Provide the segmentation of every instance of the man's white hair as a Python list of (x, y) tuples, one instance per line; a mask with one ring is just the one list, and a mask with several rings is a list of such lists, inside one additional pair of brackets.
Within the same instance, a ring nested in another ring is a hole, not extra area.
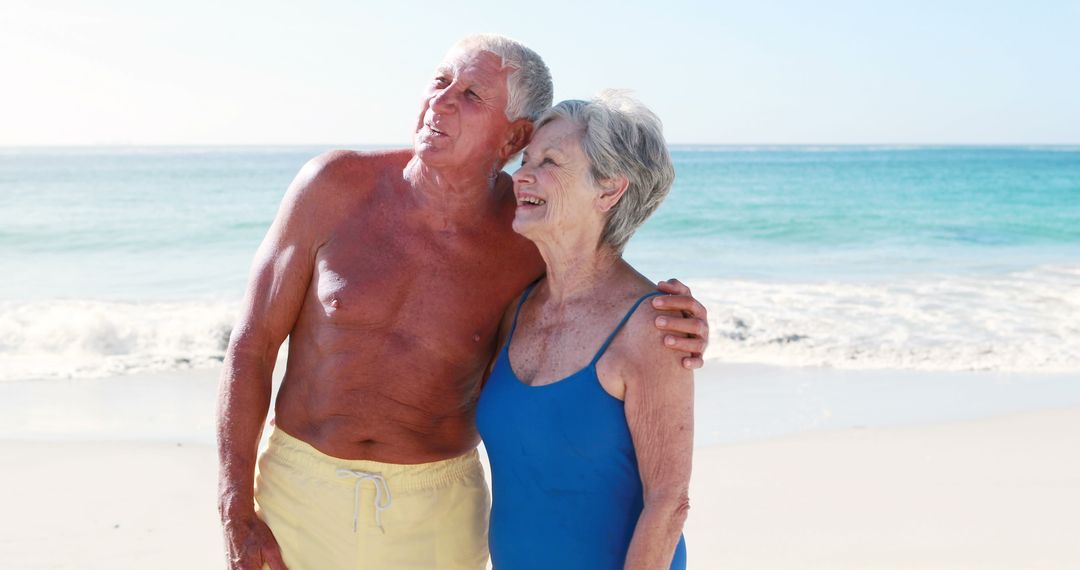
[(456, 43), (453, 49), (478, 49), (494, 53), (501, 58), (503, 66), (514, 68), (507, 78), (507, 105), (505, 111), (507, 118), (512, 121), (523, 117), (534, 121), (551, 106), (553, 98), (553, 85), (549, 69), (537, 53), (520, 42), (507, 37), (495, 34), (475, 34), (466, 37)]

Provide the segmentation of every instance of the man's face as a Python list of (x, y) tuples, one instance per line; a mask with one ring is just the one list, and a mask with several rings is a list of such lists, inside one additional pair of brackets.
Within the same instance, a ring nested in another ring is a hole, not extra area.
[(506, 142), (511, 124), (505, 114), (507, 99), (507, 77), (514, 69), (502, 66), (500, 57), (493, 53), (474, 49), (456, 49), (451, 51), (435, 71), (428, 85), (420, 116), (414, 134), (414, 150), (425, 163), (434, 166), (459, 166), (505, 160), (498, 155)]

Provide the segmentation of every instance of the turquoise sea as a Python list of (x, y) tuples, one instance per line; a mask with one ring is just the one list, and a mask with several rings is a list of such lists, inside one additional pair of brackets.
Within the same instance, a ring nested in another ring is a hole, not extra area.
[[(796, 147), (674, 146), (677, 180), (669, 199), (632, 240), (626, 256), (651, 278), (682, 277), (709, 306), (713, 335), (709, 359), (799, 366), (1080, 372), (1080, 147)], [(205, 147), (97, 148), (0, 148), (0, 380), (100, 376), (134, 371), (210, 365), (220, 360), (251, 257), (293, 175), (320, 147)]]

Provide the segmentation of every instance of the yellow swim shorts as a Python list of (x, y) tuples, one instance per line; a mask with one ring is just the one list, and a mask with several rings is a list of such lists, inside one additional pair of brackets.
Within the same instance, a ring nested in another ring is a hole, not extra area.
[(361, 460), (348, 460), (331, 457), (274, 427), (267, 450), (259, 457), (256, 485), (257, 512), (273, 532), (289, 570), (372, 569), (453, 569), (482, 570), (488, 562), (487, 534), (490, 500), (477, 450), (449, 460), (413, 465), (400, 465)]

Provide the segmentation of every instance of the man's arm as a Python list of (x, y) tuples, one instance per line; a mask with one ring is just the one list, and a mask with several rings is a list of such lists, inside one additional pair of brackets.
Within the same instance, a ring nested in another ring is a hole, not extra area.
[(296, 177), (283, 199), (277, 215), (256, 254), (239, 316), (230, 338), (219, 387), (217, 436), (219, 457), (219, 511), (224, 528), (230, 569), (259, 568), (265, 563), (275, 570), (285, 567), (278, 547), (268, 527), (254, 513), (254, 477), (257, 449), (271, 400), (272, 376), (278, 350), (297, 320), (313, 270), (315, 253), (320, 245), (316, 228), (319, 218), (318, 179), (327, 159), (320, 157), (308, 163)]
[(666, 333), (663, 338), (664, 345), (672, 350), (690, 353), (690, 356), (682, 358), (682, 365), (689, 370), (703, 367), (703, 356), (709, 340), (709, 330), (707, 309), (693, 297), (689, 288), (676, 279), (658, 282), (658, 289), (669, 295), (652, 298), (653, 308), (669, 311), (681, 311), (683, 317), (668, 315), (657, 317), (655, 327)]

